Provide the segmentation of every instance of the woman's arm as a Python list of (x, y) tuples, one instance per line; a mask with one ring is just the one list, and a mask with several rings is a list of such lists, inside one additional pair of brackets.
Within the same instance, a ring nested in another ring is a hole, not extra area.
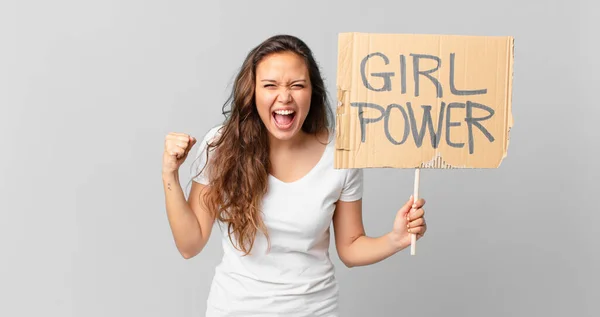
[(178, 250), (185, 259), (189, 259), (200, 253), (208, 241), (214, 224), (214, 219), (207, 210), (203, 202), (205, 185), (193, 181), (192, 188), (190, 194), (189, 201), (186, 201), (183, 190), (180, 185), (178, 172), (163, 174), (163, 184), (165, 192), (165, 198), (167, 214), (171, 230)]
[(365, 234), (362, 218), (362, 199), (350, 202), (338, 201), (334, 215), (333, 220), (336, 247), (339, 257), (346, 266), (351, 267), (369, 265), (379, 262), (404, 249), (410, 245), (410, 233), (417, 233), (419, 239), (424, 234), (426, 229), (423, 217), (425, 211), (421, 208), (425, 200), (419, 200), (411, 210), (413, 203), (411, 198), (398, 212), (392, 230), (388, 233), (379, 237), (370, 237)]

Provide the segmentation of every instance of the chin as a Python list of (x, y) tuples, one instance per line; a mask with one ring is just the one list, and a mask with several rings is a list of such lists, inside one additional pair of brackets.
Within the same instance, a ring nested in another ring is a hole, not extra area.
[(300, 127), (291, 127), (293, 128), (283, 130), (279, 128), (275, 125), (271, 124), (268, 130), (271, 135), (275, 138), (282, 141), (286, 141), (294, 139), (301, 131)]

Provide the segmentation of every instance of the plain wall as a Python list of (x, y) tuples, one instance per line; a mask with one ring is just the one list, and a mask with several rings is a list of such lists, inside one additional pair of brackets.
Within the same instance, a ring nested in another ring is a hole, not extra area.
[[(112, 317), (123, 316), (203, 316), (211, 278), (222, 253), (219, 240), (214, 237), (201, 255), (186, 261), (176, 251), (166, 216), (161, 175), (164, 136), (174, 130), (199, 137), (222, 121), (221, 107), (231, 87), (231, 82), (247, 51), (271, 35), (288, 32), (308, 42), (322, 68), (332, 101), (334, 97), (338, 32), (422, 33), (480, 35), (511, 35), (515, 37), (513, 112), (515, 121), (507, 157), (498, 170), (424, 170), (421, 174), (421, 195), (427, 200), (426, 209), (429, 231), (417, 245), (417, 256), (410, 256), (408, 249), (376, 265), (348, 269), (339, 261), (332, 242), (332, 255), (337, 266), (342, 316), (600, 316), (598, 270), (600, 266), (597, 198), (599, 194), (598, 72), (598, 5), (591, 1), (364, 1), (73, 1), (8, 1), (0, 3), (0, 172), (0, 316)], [(396, 211), (412, 192), (414, 171), (374, 169), (365, 171), (364, 221), (368, 235), (378, 236), (390, 230)], [(181, 169), (183, 187), (188, 188), (190, 160)]]

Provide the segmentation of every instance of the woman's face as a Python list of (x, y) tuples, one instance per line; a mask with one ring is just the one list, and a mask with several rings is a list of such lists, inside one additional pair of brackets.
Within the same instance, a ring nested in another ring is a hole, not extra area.
[(303, 59), (294, 53), (286, 52), (272, 54), (265, 57), (258, 63), (256, 72), (255, 101), (259, 115), (272, 137), (284, 141), (292, 139), (300, 132), (305, 119), (309, 111), (312, 92), (308, 69)]

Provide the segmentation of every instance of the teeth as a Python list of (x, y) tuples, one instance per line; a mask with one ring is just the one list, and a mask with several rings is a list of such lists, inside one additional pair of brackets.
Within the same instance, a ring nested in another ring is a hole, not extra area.
[(277, 114), (282, 115), (289, 115), (295, 112), (292, 110), (278, 110), (274, 112)]

